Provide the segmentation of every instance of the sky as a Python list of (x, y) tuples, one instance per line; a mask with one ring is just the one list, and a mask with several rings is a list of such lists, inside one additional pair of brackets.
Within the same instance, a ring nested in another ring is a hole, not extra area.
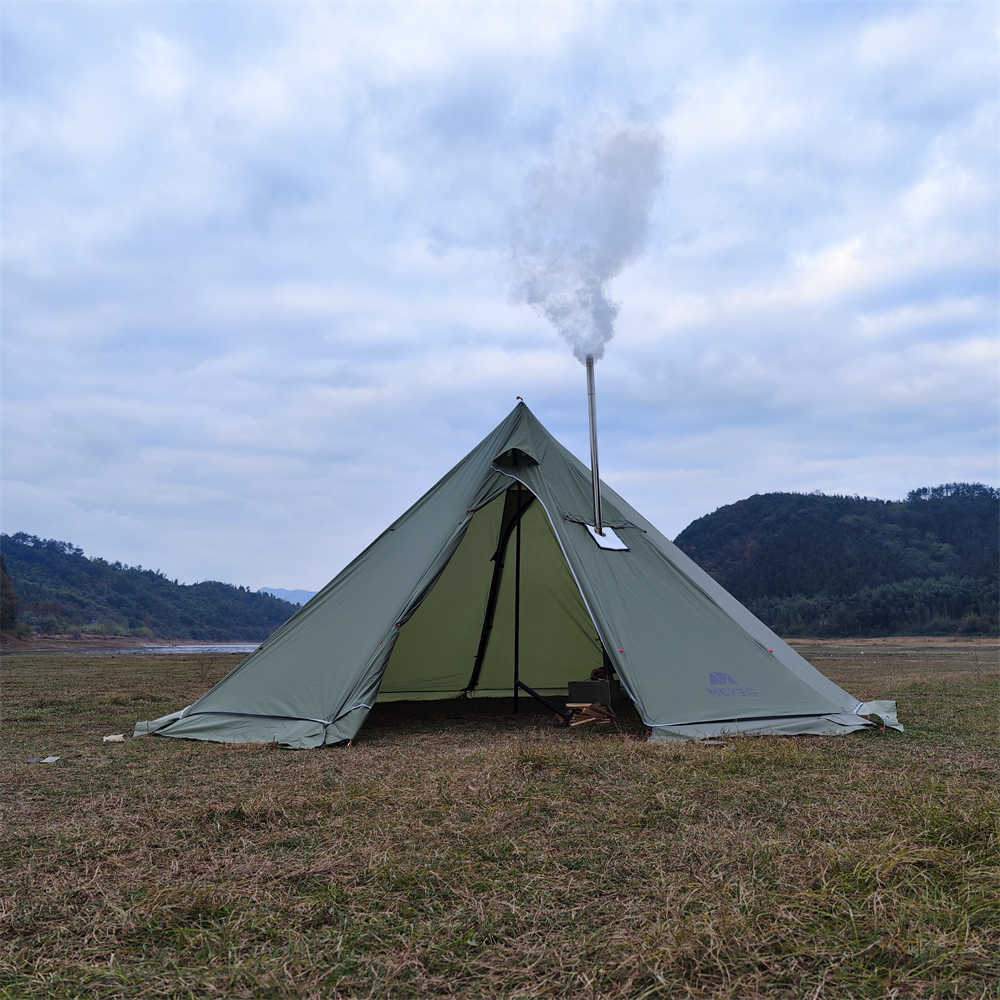
[(212, 578), (247, 586), (318, 589), (492, 429), (522, 396), (547, 428), (589, 465), (585, 370), (553, 325), (518, 292), (511, 236), (523, 222), (532, 179), (610, 126), (662, 143), (662, 180), (649, 201), (644, 244), (605, 284), (616, 323), (596, 372), (601, 476), (672, 538), (695, 518), (755, 493), (802, 490), (898, 499), (915, 487), (953, 481), (998, 482), (999, 49), (996, 5), (967, 3), (480, 3), (4, 2), (0, 6), (2, 245), (2, 529), (71, 541), (90, 554), (158, 570), (185, 583)]

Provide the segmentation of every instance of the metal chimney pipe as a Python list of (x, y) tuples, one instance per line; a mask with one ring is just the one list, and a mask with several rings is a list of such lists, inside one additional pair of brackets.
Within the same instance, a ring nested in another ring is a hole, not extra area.
[(592, 484), (594, 511), (594, 527), (598, 535), (604, 535), (601, 514), (597, 439), (596, 420), (596, 400), (594, 374), (594, 358), (588, 355), (585, 360), (587, 377), (590, 432)]

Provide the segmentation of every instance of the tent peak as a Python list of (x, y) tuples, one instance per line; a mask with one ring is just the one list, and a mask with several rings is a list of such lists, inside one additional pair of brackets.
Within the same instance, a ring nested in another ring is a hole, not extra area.
[(494, 456), (493, 462), (503, 464), (510, 463), (515, 465), (524, 464), (538, 465), (543, 461), (551, 436), (522, 399), (510, 413), (507, 418), (511, 425), (509, 432)]

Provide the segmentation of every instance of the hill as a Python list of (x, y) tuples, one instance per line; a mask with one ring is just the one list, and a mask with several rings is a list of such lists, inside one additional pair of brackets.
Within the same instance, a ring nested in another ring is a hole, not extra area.
[[(997, 634), (1000, 581), (1000, 490), (977, 484), (950, 484), (912, 491), (903, 502), (817, 494), (774, 493), (752, 496), (694, 521), (676, 538), (677, 545), (779, 634), (826, 636), (897, 634)], [(15, 613), (20, 623), (43, 633), (92, 632), (206, 640), (262, 640), (295, 612), (297, 605), (264, 592), (217, 582), (182, 585), (155, 571), (87, 557), (73, 544), (20, 533), (0, 536), (4, 628)]]
[(722, 508), (691, 523), (674, 542), (779, 634), (828, 636), (887, 634), (998, 633), (1000, 491), (983, 485), (959, 483), (914, 490), (902, 501), (816, 494), (774, 493), (757, 495)]
[(45, 634), (81, 632), (219, 641), (261, 641), (297, 610), (296, 606), (277, 597), (214, 581), (186, 585), (170, 580), (160, 572), (89, 557), (71, 543), (21, 533), (0, 536), (3, 559), (17, 598), (17, 617), (22, 624)]
[(292, 590), (279, 588), (265, 587), (261, 587), (258, 592), (269, 594), (294, 604), (301, 605), (307, 603), (316, 593), (316, 591), (297, 589)]

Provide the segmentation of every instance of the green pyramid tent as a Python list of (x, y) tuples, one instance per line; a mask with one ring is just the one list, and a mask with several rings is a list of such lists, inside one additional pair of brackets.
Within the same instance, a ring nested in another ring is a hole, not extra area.
[(522, 402), (456, 466), (273, 635), (195, 703), (180, 711), (136, 726), (135, 733), (234, 742), (274, 742), (301, 749), (348, 740), (358, 732), (375, 701), (510, 696), (516, 647), (518, 680), (539, 695), (565, 698), (568, 681), (585, 679), (607, 658), (655, 740), (702, 738), (731, 732), (843, 734), (872, 724), (862, 716), (873, 713), (898, 729), (893, 702), (859, 703), (784, 643), (612, 490), (600, 484), (605, 536), (592, 530), (592, 485), (588, 469), (558, 443)]

